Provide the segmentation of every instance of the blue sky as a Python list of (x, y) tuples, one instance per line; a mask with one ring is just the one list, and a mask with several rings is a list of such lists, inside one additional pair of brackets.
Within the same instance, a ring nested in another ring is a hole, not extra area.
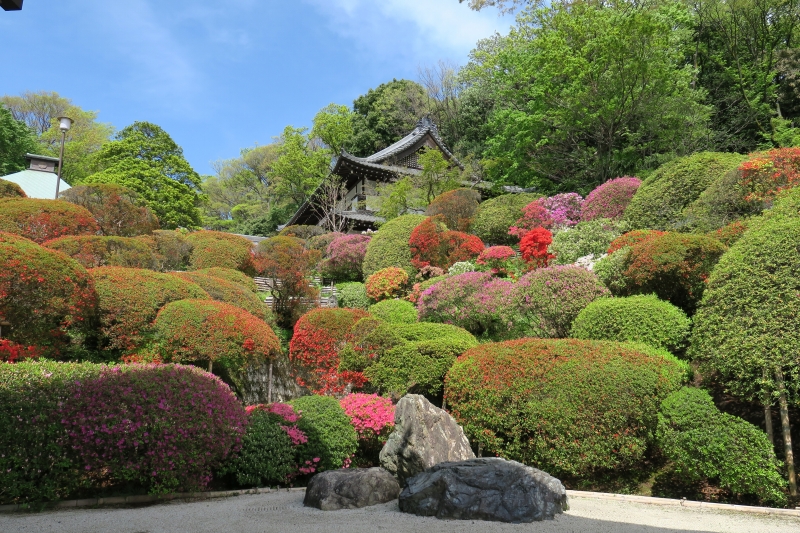
[(505, 33), (514, 20), (491, 9), (476, 13), (453, 0), (25, 0), (22, 12), (0, 12), (0, 41), (5, 45), (0, 60), (0, 94), (17, 94), (26, 90), (56, 91), (84, 108), (99, 111), (99, 120), (121, 128), (139, 119), (161, 125), (183, 147), (188, 160), (199, 173), (211, 173), (211, 161), (237, 156), (241, 148), (270, 142), (286, 125), (309, 126), (316, 111), (332, 102), (347, 104), (369, 89), (394, 78), (418, 79), (418, 69), (445, 60), (462, 65), (477, 41), (497, 31)]

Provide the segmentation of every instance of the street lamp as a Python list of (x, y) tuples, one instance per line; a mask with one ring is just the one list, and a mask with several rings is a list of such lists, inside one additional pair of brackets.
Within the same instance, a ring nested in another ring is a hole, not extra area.
[(65, 137), (66, 133), (70, 128), (74, 121), (70, 117), (63, 116), (58, 118), (59, 122), (59, 128), (62, 133), (61, 147), (60, 151), (59, 164), (57, 179), (55, 199), (58, 199), (61, 178), (62, 172), (64, 151)]

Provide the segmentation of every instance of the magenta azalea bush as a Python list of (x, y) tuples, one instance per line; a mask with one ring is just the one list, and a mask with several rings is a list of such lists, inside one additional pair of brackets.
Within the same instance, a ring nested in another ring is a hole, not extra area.
[(343, 235), (336, 238), (328, 245), (326, 254), (328, 258), (322, 263), (322, 272), (324, 276), (339, 281), (359, 281), (363, 278), (362, 268), (367, 246), (372, 237), (365, 235)]
[(641, 184), (641, 180), (635, 177), (625, 176), (607, 181), (590, 192), (582, 206), (581, 217), (582, 221), (589, 221), (601, 218), (607, 218), (617, 220), (621, 219), (628, 205)]
[(145, 487), (153, 494), (182, 490), (196, 490), (207, 486), (214, 471), (239, 448), (247, 422), (245, 411), (227, 385), (218, 378), (195, 367), (176, 365), (136, 365), (103, 369), (98, 377), (77, 382), (71, 396), (60, 405), (57, 415), (66, 432), (69, 445), (79, 457), (82, 469), (91, 477), (108, 479), (112, 482), (132, 482)]
[(544, 198), (540, 200), (542, 206), (548, 211), (553, 227), (557, 228), (568, 227), (572, 227), (581, 221), (582, 206), (584, 202), (583, 197), (576, 193), (561, 193), (548, 198)]
[(353, 393), (346, 396), (340, 400), (340, 404), (350, 419), (352, 424), (356, 431), (360, 440), (369, 440), (376, 437), (385, 439), (394, 427), (394, 417), (395, 407), (390, 399), (374, 394)]

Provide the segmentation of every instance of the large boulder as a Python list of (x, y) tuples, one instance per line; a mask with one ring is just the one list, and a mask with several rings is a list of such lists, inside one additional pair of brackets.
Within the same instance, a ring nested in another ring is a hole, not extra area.
[(314, 476), (308, 484), (303, 502), (305, 506), (313, 507), (326, 511), (331, 510), (359, 508), (388, 502), (397, 498), (400, 491), (400, 487), (395, 477), (382, 468), (376, 467), (367, 469), (345, 469), (325, 471)]
[(453, 519), (475, 519), (519, 523), (554, 519), (555, 515), (568, 509), (566, 490), (560, 481), (546, 473), (520, 463), (499, 458), (479, 458), (466, 461), (441, 463), (409, 479), (399, 498), (399, 506), (401, 511), (422, 516)]
[(409, 478), (439, 463), (447, 461), (460, 461), (476, 458), (460, 425), (445, 411), (434, 406), (422, 396), (409, 394), (400, 399), (395, 410), (395, 426), (380, 454), (380, 463), (383, 468), (396, 475), (401, 485)]

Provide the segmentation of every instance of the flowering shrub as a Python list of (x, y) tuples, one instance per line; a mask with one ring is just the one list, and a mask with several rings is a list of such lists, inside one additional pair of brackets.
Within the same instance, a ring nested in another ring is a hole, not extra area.
[(554, 225), (550, 212), (542, 205), (543, 197), (534, 201), (522, 208), (522, 217), (518, 219), (514, 225), (509, 228), (508, 234), (513, 235), (521, 239), (530, 231), (537, 228), (550, 228)]
[(138, 236), (137, 239), (147, 244), (152, 250), (154, 265), (155, 270), (162, 271), (185, 270), (189, 268), (190, 257), (193, 247), (191, 243), (186, 240), (185, 232), (180, 230), (157, 230), (148, 235)]
[(233, 305), (269, 323), (274, 322), (274, 318), (268, 306), (254, 293), (247, 290), (241, 285), (224, 279), (202, 274), (195, 272), (176, 272), (171, 274), (193, 283), (205, 290), (211, 299)]
[(97, 222), (102, 234), (108, 236), (133, 237), (138, 235), (147, 234), (159, 228), (159, 221), (155, 214), (144, 204), (133, 190), (116, 184), (97, 183), (86, 185), (77, 185), (61, 193), (60, 197), (69, 202), (87, 209)]
[(665, 234), (665, 232), (654, 230), (632, 230), (634, 231), (627, 232), (611, 241), (606, 252), (608, 254), (612, 254), (621, 248), (628, 247), (643, 241), (660, 236)]
[(367, 294), (372, 300), (379, 301), (385, 299), (402, 296), (405, 291), (408, 281), (408, 276), (405, 270), (395, 267), (388, 267), (377, 272), (368, 277), (366, 281), (366, 288)]
[(92, 330), (96, 316), (97, 295), (94, 282), (85, 269), (72, 259), (59, 252), (44, 248), (27, 239), (6, 233), (0, 233), (0, 321), (12, 324), (2, 328), (4, 337), (23, 345), (35, 345), (50, 349), (57, 350), (68, 342), (70, 333), (87, 333)]
[(40, 354), (40, 350), (34, 346), (29, 346), (25, 347), (15, 343), (6, 339), (0, 339), (0, 362), (9, 363), (16, 363), (28, 359), (37, 359)]
[(541, 199), (541, 205), (548, 211), (553, 227), (559, 228), (575, 226), (581, 219), (581, 214), (584, 201), (583, 197), (576, 193), (561, 193), (550, 197)]
[(152, 331), (151, 325), (159, 310), (169, 302), (191, 298), (208, 299), (208, 294), (195, 284), (171, 275), (146, 270), (117, 267), (101, 267), (88, 271), (94, 280), (97, 292), (102, 346), (125, 352), (139, 348)]
[(470, 261), (462, 261), (454, 263), (447, 271), (447, 274), (452, 275), (462, 274), (463, 273), (476, 271), (476, 267), (474, 263)]
[(338, 238), (347, 235), (340, 232), (329, 232), (323, 234), (311, 237), (305, 241), (306, 248), (318, 251), (322, 254), (322, 257), (326, 258), (327, 249), (332, 242)]
[(398, 267), (404, 269), (411, 279), (415, 276), (416, 270), (411, 261), (412, 257), (409, 242), (412, 231), (427, 218), (421, 215), (404, 215), (393, 219), (383, 224), (368, 244), (362, 267), (363, 275), (367, 277), (382, 269), (389, 267)]
[(355, 387), (361, 387), (364, 383), (363, 375), (357, 372), (339, 372), (339, 348), (350, 339), (350, 330), (359, 319), (368, 315), (367, 311), (352, 309), (315, 309), (302, 316), (295, 326), (294, 334), (290, 343), (289, 358), (299, 368), (300, 372), (296, 379), (299, 384), (319, 394), (340, 394), (351, 382)]
[(18, 184), (0, 178), (0, 198), (27, 198), (27, 196)]
[(357, 282), (350, 282), (336, 285), (337, 295), (337, 306), (343, 308), (361, 309), (365, 310), (368, 309), (372, 302), (367, 295), (365, 284)]
[(150, 246), (138, 239), (127, 237), (105, 236), (85, 235), (83, 236), (67, 236), (47, 241), (42, 245), (48, 248), (57, 250), (73, 258), (86, 268), (93, 268), (103, 266), (116, 266), (134, 268), (152, 268), (154, 264), (153, 256)]
[(327, 258), (322, 264), (322, 272), (324, 276), (339, 281), (357, 281), (362, 279), (362, 265), (368, 244), (371, 240), (371, 236), (361, 235), (342, 235), (331, 242), (327, 249)]
[(739, 166), (740, 182), (747, 192), (745, 201), (756, 201), (770, 204), (781, 191), (800, 185), (800, 146), (791, 148), (780, 148), (752, 155)]
[(522, 239), (520, 243), (520, 250), (522, 254), (522, 258), (533, 268), (546, 267), (556, 256), (548, 252), (548, 248), (552, 241), (552, 235), (548, 230), (541, 227), (537, 227), (527, 232)]
[(230, 389), (219, 379), (196, 368), (177, 365), (131, 365), (103, 369), (96, 378), (76, 382), (68, 400), (62, 403), (55, 414), (65, 429), (70, 448), (77, 453), (82, 470), (98, 479), (107, 478), (114, 482), (134, 482), (157, 494), (180, 490), (195, 490), (208, 486), (214, 470), (239, 448), (246, 424), (245, 412)]
[(725, 245), (729, 247), (733, 245), (744, 233), (748, 227), (748, 223), (740, 220), (739, 221), (735, 221), (709, 234), (712, 237), (723, 243)]
[(438, 267), (432, 266), (428, 266), (421, 268), (415, 277), (416, 281), (421, 281), (432, 278), (437, 277), (443, 276), (445, 273), (444, 269)]
[(595, 273), (602, 283), (608, 288), (612, 295), (617, 296), (623, 296), (627, 294), (627, 290), (628, 282), (625, 276), (630, 248), (626, 246), (616, 251), (615, 253), (603, 256), (594, 263), (591, 270)]
[(415, 305), (407, 300), (390, 299), (381, 301), (373, 305), (369, 308), (369, 312), (375, 317), (390, 323), (415, 323), (417, 320), (417, 311)]
[(558, 232), (553, 238), (549, 251), (555, 255), (555, 263), (560, 264), (569, 264), (574, 263), (580, 258), (591, 254), (600, 255), (604, 254), (612, 241), (622, 235), (626, 226), (622, 223), (600, 218), (591, 221), (581, 222), (575, 226)]
[(194, 274), (209, 276), (217, 279), (221, 279), (241, 286), (250, 292), (257, 293), (257, 287), (253, 278), (238, 270), (220, 267), (213, 267), (210, 268), (193, 271)]
[(430, 266), (445, 269), (455, 263), (470, 260), (476, 258), (484, 248), (482, 241), (476, 236), (456, 231), (448, 230), (435, 218), (430, 217), (424, 221), (412, 231), (409, 241), (412, 257), (412, 265), (418, 269)]
[(628, 205), (641, 184), (641, 180), (635, 177), (625, 176), (607, 181), (590, 192), (583, 203), (581, 211), (581, 220), (590, 221), (600, 218), (605, 218), (615, 220), (621, 219)]
[[(414, 284), (406, 299), (408, 301), (416, 306), (423, 291), (450, 276), (448, 275), (444, 275), (432, 278)], [(467, 272), (473, 272), (474, 268), (464, 271)], [(459, 264), (466, 264), (464, 263), (456, 263)]]
[(89, 211), (79, 206), (60, 200), (45, 200), (22, 198), (6, 198), (0, 200), (0, 232), (6, 232), (22, 236), (39, 243), (67, 235), (94, 235), (99, 233), (99, 226)]
[(236, 269), (248, 274), (254, 274), (253, 257), (253, 247), (251, 242), (243, 237), (222, 232), (202, 230), (190, 233), (186, 236), (186, 241), (193, 246), (190, 257), (190, 266), (192, 270), (196, 270), (214, 267), (220, 267)]
[(483, 242), (499, 245), (505, 244), (510, 245), (519, 241), (509, 231), (509, 227), (513, 226), (523, 215), (522, 209), (538, 198), (538, 195), (526, 193), (520, 194), (507, 194), (485, 201), (480, 204), (470, 227), (471, 232), (481, 238)]
[(377, 438), (382, 438), (384, 442), (394, 427), (394, 415), (395, 409), (391, 400), (374, 394), (353, 393), (346, 396), (340, 400), (340, 404), (356, 431), (359, 439), (368, 441)]
[(657, 420), (655, 415), (662, 400), (681, 385), (689, 368), (669, 354), (645, 346), (603, 341), (521, 339), (494, 344), (483, 344), (464, 353), (448, 372), (445, 384), (445, 396), (453, 415), (464, 428), (471, 441), (483, 444), (484, 451), (535, 466), (557, 476), (567, 476), (585, 479), (637, 467), (652, 442)]
[(358, 446), (357, 434), (348, 416), (335, 398), (323, 396), (305, 396), (291, 401), (290, 404), (302, 415), (296, 426), (308, 436), (308, 442), (299, 447), (301, 456), (310, 458), (301, 468), (301, 473), (303, 468), (311, 472), (337, 469), (349, 466)]
[(425, 214), (432, 217), (437, 216), (441, 216), (444, 223), (449, 229), (463, 232), (467, 231), (479, 206), (480, 197), (480, 193), (473, 189), (460, 188), (446, 192), (436, 197), (429, 205)]

